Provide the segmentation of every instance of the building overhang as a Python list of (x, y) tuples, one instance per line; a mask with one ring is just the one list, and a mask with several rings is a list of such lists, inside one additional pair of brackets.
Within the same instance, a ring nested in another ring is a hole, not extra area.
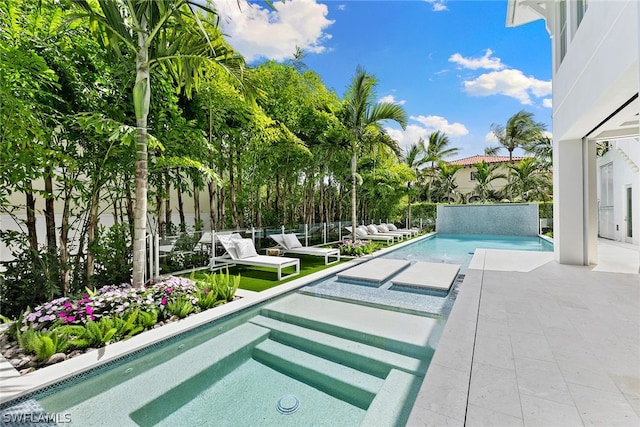
[(639, 116), (640, 106), (640, 100), (637, 93), (626, 102), (612, 114), (601, 122), (586, 135), (589, 139), (602, 141), (629, 138), (636, 138), (640, 136), (640, 120)]
[(509, 27), (515, 27), (519, 26), (542, 19), (548, 20), (549, 16), (549, 12), (550, 2), (546, 0), (508, 0), (506, 26)]

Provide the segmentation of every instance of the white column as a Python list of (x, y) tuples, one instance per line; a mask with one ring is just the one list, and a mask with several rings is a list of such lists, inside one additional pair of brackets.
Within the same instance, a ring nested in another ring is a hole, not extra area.
[(553, 151), (554, 207), (554, 234), (555, 258), (559, 263), (566, 264), (587, 265), (597, 263), (597, 181), (596, 146), (594, 141), (582, 140), (562, 140), (554, 143)]
[(562, 264), (575, 264), (580, 265), (584, 263), (585, 243), (584, 229), (585, 219), (583, 192), (583, 149), (581, 140), (562, 140), (554, 142), (553, 147), (554, 214), (554, 252), (556, 261)]

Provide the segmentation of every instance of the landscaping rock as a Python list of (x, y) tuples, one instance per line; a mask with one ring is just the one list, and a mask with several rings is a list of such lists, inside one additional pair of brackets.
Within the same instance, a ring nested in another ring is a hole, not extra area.
[(77, 356), (84, 353), (80, 350), (75, 350), (68, 354), (67, 358), (69, 359)]
[(25, 357), (21, 358), (17, 365), (13, 365), (18, 369), (19, 370), (28, 366), (28, 365), (31, 361), (32, 360), (28, 357)]
[(26, 369), (23, 369), (19, 371), (20, 375), (23, 375), (36, 371), (36, 368), (34, 367), (30, 367)]
[(61, 362), (67, 359), (67, 355), (63, 353), (56, 353), (49, 358), (45, 361), (45, 365), (49, 365)]

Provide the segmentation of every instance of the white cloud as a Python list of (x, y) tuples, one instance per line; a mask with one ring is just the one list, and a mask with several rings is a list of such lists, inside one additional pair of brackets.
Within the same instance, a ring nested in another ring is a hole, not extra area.
[(404, 105), (406, 102), (406, 100), (396, 100), (394, 96), (392, 95), (387, 95), (380, 98), (379, 102), (387, 103), (391, 103), (399, 105)]
[(347, 9), (345, 8), (347, 7), (346, 4), (341, 4), (339, 5), (338, 6), (338, 10), (342, 11)]
[(385, 130), (389, 135), (393, 139), (398, 142), (399, 146), (403, 148), (408, 147), (409, 145), (417, 143), (420, 137), (426, 140), (428, 139), (428, 135), (432, 132), (427, 129), (419, 125), (412, 125), (407, 126), (405, 130), (397, 129), (386, 127)]
[(426, 142), (430, 134), (435, 131), (442, 131), (450, 137), (460, 137), (468, 134), (469, 132), (463, 124), (459, 123), (450, 123), (445, 118), (438, 116), (419, 116), (411, 116), (410, 118), (421, 124), (409, 124), (405, 130), (397, 129), (386, 127), (385, 130), (391, 137), (399, 143), (400, 147), (404, 148), (410, 145), (418, 142), (419, 138), (423, 138)]
[(549, 95), (551, 92), (551, 81), (545, 81), (539, 80), (531, 76), (525, 76), (522, 71), (515, 69), (506, 69), (499, 71), (495, 71), (481, 75), (473, 80), (468, 80), (463, 82), (464, 90), (469, 94), (473, 96), (487, 96), (500, 94), (517, 99), (524, 105), (529, 105), (533, 104), (531, 97), (532, 95), (539, 98)]
[(436, 12), (448, 10), (446, 5), (447, 1), (448, 0), (423, 0), (426, 2), (432, 5), (432, 10)]
[(499, 142), (495, 135), (493, 131), (489, 131), (485, 136), (485, 142), (489, 145), (494, 145), (498, 143)]
[(323, 53), (327, 48), (322, 44), (332, 36), (324, 31), (335, 21), (327, 19), (328, 7), (313, 0), (287, 0), (283, 2), (274, 2), (277, 11), (272, 10), (255, 3), (249, 5), (246, 0), (215, 0), (216, 7), (221, 17), (221, 23), (222, 29), (232, 47), (242, 54), (248, 62), (263, 58), (278, 60), (290, 58), (298, 46), (306, 52), (317, 53)]
[(430, 133), (434, 131), (441, 131), (451, 137), (455, 137), (467, 135), (469, 132), (465, 125), (458, 123), (450, 123), (444, 117), (432, 115), (430, 116), (421, 116), (411, 116), (411, 119), (418, 121), (425, 126)]
[(550, 98), (546, 98), (544, 99), (543, 100), (542, 105), (547, 108), (552, 108), (552, 99)]
[(464, 57), (459, 53), (454, 53), (449, 59), (449, 61), (457, 64), (464, 68), (475, 70), (480, 68), (487, 69), (500, 70), (506, 67), (499, 58), (490, 56), (494, 53), (491, 49), (487, 49), (484, 56), (478, 58)]

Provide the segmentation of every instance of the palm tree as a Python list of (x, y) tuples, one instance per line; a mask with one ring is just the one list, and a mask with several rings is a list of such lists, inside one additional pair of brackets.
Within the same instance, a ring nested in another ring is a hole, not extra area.
[(552, 164), (552, 139), (544, 135), (539, 138), (529, 142), (524, 145), (523, 147), (526, 152), (534, 155), (538, 162), (538, 166), (543, 170), (547, 172), (551, 172)]
[(354, 77), (343, 102), (343, 120), (349, 134), (349, 145), (351, 157), (351, 192), (352, 224), (353, 228), (357, 225), (356, 196), (356, 188), (358, 180), (357, 169), (357, 162), (358, 154), (367, 146), (383, 144), (397, 150), (397, 143), (387, 135), (382, 128), (382, 123), (388, 120), (396, 121), (404, 129), (407, 123), (407, 114), (400, 105), (387, 102), (380, 102), (374, 103), (377, 80), (373, 75), (367, 73), (362, 67), (358, 66)]
[(445, 158), (457, 155), (460, 149), (456, 147), (448, 147), (450, 142), (446, 134), (440, 131), (435, 131), (430, 134), (428, 140), (428, 145), (425, 147), (426, 151), (426, 157), (425, 162), (430, 162), (430, 174), (427, 192), (427, 201), (431, 203), (431, 183), (436, 177), (436, 165)]
[(69, 21), (87, 20), (99, 41), (120, 55), (124, 50), (135, 57), (136, 80), (133, 89), (133, 101), (136, 118), (135, 195), (132, 285), (143, 287), (146, 255), (146, 231), (148, 170), (147, 161), (147, 120), (149, 111), (151, 91), (150, 69), (159, 65), (168, 70), (179, 86), (183, 86), (188, 96), (205, 69), (204, 64), (212, 61), (223, 66), (233, 74), (240, 76), (244, 65), (242, 58), (235, 54), (222, 39), (215, 22), (206, 20), (196, 12), (195, 8), (207, 13), (210, 18), (216, 17), (215, 11), (196, 1), (188, 0), (121, 0), (90, 2), (86, 0), (72, 0), (80, 11), (70, 15)]
[(459, 165), (449, 164), (441, 160), (438, 162), (436, 171), (441, 188), (444, 192), (448, 203), (451, 203), (452, 197), (455, 192), (455, 190), (458, 186), (455, 179), (455, 173), (463, 166)]
[(512, 180), (507, 186), (508, 191), (517, 193), (521, 201), (526, 201), (538, 199), (546, 200), (548, 192), (551, 186), (548, 174), (539, 173), (538, 162), (533, 158), (527, 158), (514, 165), (508, 165), (512, 173)]
[(490, 165), (484, 161), (474, 164), (476, 171), (473, 173), (477, 184), (474, 189), (474, 193), (480, 197), (482, 203), (485, 203), (491, 191), (491, 182), (500, 178), (506, 179), (506, 175), (502, 173), (495, 173), (495, 172), (499, 165)]
[[(401, 161), (411, 169), (415, 174), (415, 179), (418, 179), (420, 175), (420, 167), (427, 163), (427, 158), (425, 156), (426, 152), (423, 139), (421, 136), (418, 141), (419, 142), (410, 145), (401, 156)], [(412, 181), (407, 181), (408, 207), (408, 221), (411, 225), (411, 211), (412, 193), (411, 191)]]
[[(498, 140), (499, 146), (485, 148), (485, 154), (490, 155), (495, 155), (503, 148), (507, 149), (509, 156), (509, 163), (513, 165), (513, 151), (519, 147), (523, 147), (532, 142), (541, 138), (546, 127), (543, 123), (534, 121), (532, 113), (522, 110), (509, 118), (505, 126), (500, 125), (495, 123), (490, 126), (493, 133)], [(511, 181), (510, 168), (507, 179), (510, 184)], [(508, 191), (508, 196), (511, 201), (511, 193)]]

